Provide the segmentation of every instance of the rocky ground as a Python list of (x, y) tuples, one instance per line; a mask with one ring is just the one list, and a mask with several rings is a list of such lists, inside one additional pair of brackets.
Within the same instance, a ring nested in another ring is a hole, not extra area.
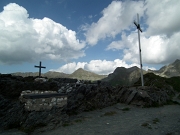
[(85, 112), (77, 116), (77, 118), (72, 122), (68, 125), (64, 125), (64, 127), (60, 127), (56, 129), (47, 131), (41, 133), (37, 131), (33, 133), (33, 135), (37, 134), (42, 135), (56, 135), (60, 134), (65, 135), (75, 135), (73, 134), (80, 135), (179, 135), (180, 133), (180, 106), (178, 105), (167, 105), (162, 107), (156, 108), (141, 108), (130, 105), (122, 104), (120, 104), (119, 103), (109, 107), (103, 109), (90, 112)]
[[(76, 115), (70, 123), (67, 123), (60, 127), (53, 129), (49, 129), (44, 126), (43, 133), (41, 128), (34, 131), (31, 135), (60, 135), (58, 134), (65, 135), (75, 135), (73, 134), (82, 135), (180, 135), (180, 105), (167, 105), (156, 108), (153, 107), (149, 108), (143, 108), (132, 105), (123, 104), (119, 103), (115, 104), (115, 105), (101, 109), (96, 110), (88, 112), (84, 112), (80, 114)], [(4, 132), (0, 132), (0, 135), (28, 135), (15, 129), (11, 129)]]
[[(110, 86), (106, 83), (98, 82), (93, 84), (89, 82), (86, 82), (76, 85), (77, 79), (58, 78), (49, 80), (46, 82), (34, 82), (35, 77), (29, 77), (25, 78), (8, 75), (0, 75), (0, 87), (2, 88), (0, 92), (0, 122), (0, 129), (2, 133), (8, 130), (15, 128), (27, 133), (32, 133), (35, 131), (41, 132), (42, 131), (47, 131), (68, 125), (77, 118), (79, 114), (86, 112), (92, 112), (93, 110), (97, 110), (109, 107), (118, 103), (124, 103), (127, 105), (131, 105), (141, 107), (156, 107), (161, 106), (165, 104), (178, 104), (177, 101), (173, 102), (171, 97), (174, 97), (175, 93), (172, 87), (166, 86), (160, 89), (155, 87), (126, 87), (120, 86), (114, 87)], [(24, 109), (24, 105), (18, 101), (21, 91), (28, 89), (31, 90), (53, 90), (59, 92), (63, 92), (67, 93), (68, 97), (67, 105), (62, 108), (54, 108), (48, 111), (38, 111), (40, 112), (32, 111), (30, 112)], [(123, 116), (128, 118), (130, 116)], [(67, 89), (69, 91), (63, 91)], [(127, 112), (133, 112), (132, 110)], [(91, 116), (96, 119), (96, 117)], [(81, 121), (80, 119), (76, 121)], [(119, 112), (116, 113), (119, 114)], [(149, 126), (149, 124), (146, 125)]]

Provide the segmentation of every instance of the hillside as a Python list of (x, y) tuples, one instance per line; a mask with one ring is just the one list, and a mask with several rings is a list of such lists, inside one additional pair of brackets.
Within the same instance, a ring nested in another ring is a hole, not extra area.
[[(180, 77), (176, 77), (166, 78), (156, 75), (153, 73), (148, 73), (144, 75), (144, 85), (147, 86), (155, 86), (159, 88), (167, 88), (167, 90), (173, 89), (180, 92)], [(139, 80), (133, 85), (137, 86), (141, 85), (141, 80), (139, 77)], [(171, 87), (172, 85), (172, 88)]]
[(73, 78), (81, 80), (91, 80), (95, 81), (96, 80), (100, 80), (108, 76), (104, 75), (99, 75), (89, 71), (87, 71), (81, 68), (78, 69), (67, 77), (72, 78)]
[(151, 72), (162, 77), (167, 77), (167, 78), (176, 76), (180, 76), (180, 60), (178, 59), (172, 63), (168, 65), (164, 66), (158, 70), (149, 70), (149, 72)]
[[(92, 80), (90, 81), (101, 80), (107, 82), (108, 82), (113, 85), (118, 85), (116, 84), (130, 86), (134, 84), (140, 77), (140, 69), (137, 67), (132, 67), (127, 69), (123, 67), (117, 67), (114, 71), (114, 72), (108, 75), (99, 75), (89, 71), (87, 71), (81, 68), (78, 69), (71, 74), (67, 74), (58, 72), (50, 72), (52, 71), (42, 74), (43, 77), (52, 78), (73, 78), (81, 80)], [(158, 70), (153, 70), (143, 71), (143, 74), (149, 73), (153, 73), (159, 76), (169, 78), (177, 76), (180, 76), (180, 60), (177, 59), (176, 61), (171, 64), (164, 66)], [(12, 75), (25, 77), (30, 76), (38, 76), (38, 72), (32, 73), (33, 72), (20, 73), (22, 72), (18, 72), (16, 73), (12, 73)]]
[[(52, 72), (50, 71), (46, 73), (41, 73), (42, 77), (53, 78), (67, 78), (68, 76), (68, 74), (57, 72)], [(15, 73), (11, 73), (11, 75), (16, 76), (28, 77), (29, 76), (39, 76), (39, 73), (38, 72), (32, 73), (34, 72), (17, 72)]]
[(16, 76), (28, 77), (29, 76), (38, 76), (40, 74), (37, 72), (17, 72), (15, 73), (11, 73), (11, 75)]
[[(114, 72), (108, 75), (108, 77), (103, 79), (102, 81), (108, 82), (112, 85), (121, 85), (130, 86), (134, 84), (140, 77), (140, 69), (138, 67), (134, 66), (135, 67), (127, 68), (127, 69), (123, 67), (117, 67)], [(147, 71), (142, 72), (145, 74), (146, 72)]]
[(48, 72), (43, 74), (43, 76), (47, 77), (48, 78), (66, 78), (70, 75), (68, 74), (67, 74), (60, 72), (56, 72), (52, 71), (54, 72), (50, 71)]
[[(99, 75), (92, 72), (87, 71), (82, 69), (81, 67), (80, 69), (78, 69), (71, 74), (67, 74), (58, 72), (52, 72), (50, 71), (46, 73), (42, 73), (42, 75), (41, 73), (42, 77), (53, 78), (72, 78), (82, 80), (92, 80), (90, 81), (100, 80), (108, 76), (104, 75)], [(24, 77), (33, 76), (38, 76), (39, 74), (38, 72), (32, 73), (34, 72), (26, 72), (24, 73), (18, 72), (16, 73), (10, 73), (14, 76), (20, 76)]]

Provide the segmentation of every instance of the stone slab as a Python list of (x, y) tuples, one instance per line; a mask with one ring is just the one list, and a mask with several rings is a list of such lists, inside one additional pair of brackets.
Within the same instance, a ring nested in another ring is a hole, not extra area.
[(28, 99), (34, 99), (45, 98), (55, 97), (59, 97), (63, 96), (61, 97), (67, 96), (67, 94), (61, 93), (45, 93), (41, 94), (28, 94), (22, 95), (23, 98)]

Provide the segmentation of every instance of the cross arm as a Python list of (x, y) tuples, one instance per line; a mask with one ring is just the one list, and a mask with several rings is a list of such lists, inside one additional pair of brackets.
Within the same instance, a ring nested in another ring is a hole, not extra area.
[(141, 31), (142, 33), (141, 27), (140, 29), (140, 24), (138, 24), (134, 21), (135, 26), (136, 24), (137, 29)]
[(35, 66), (33, 67), (40, 68), (45, 68), (47, 67), (39, 66)]

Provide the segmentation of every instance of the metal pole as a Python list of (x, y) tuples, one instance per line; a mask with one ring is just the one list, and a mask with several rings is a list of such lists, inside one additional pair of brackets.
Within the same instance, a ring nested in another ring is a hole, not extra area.
[(41, 62), (40, 60), (39, 71), (39, 77), (41, 77)]
[(140, 29), (139, 20), (139, 14), (137, 14), (137, 19), (139, 28), (138, 29), (138, 33), (139, 47), (139, 54), (140, 60), (141, 74), (141, 78), (142, 86), (144, 86), (143, 76), (142, 63), (141, 50), (140, 37), (140, 32), (139, 27)]

